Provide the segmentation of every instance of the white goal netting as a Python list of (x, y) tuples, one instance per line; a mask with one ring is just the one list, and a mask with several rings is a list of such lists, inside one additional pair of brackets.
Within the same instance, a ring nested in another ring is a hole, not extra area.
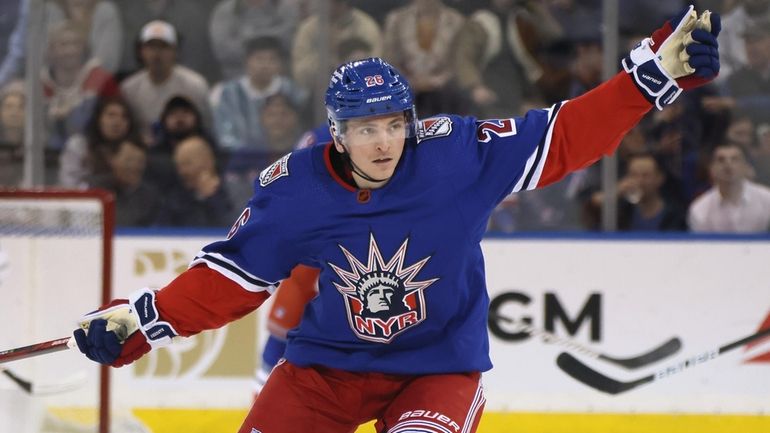
[[(0, 335), (0, 350), (29, 345), (70, 335), (80, 315), (100, 305), (105, 293), (109, 293), (112, 218), (108, 196), (97, 192), (59, 192), (0, 191), (0, 309), (4, 330)], [(32, 393), (26, 392), (5, 374), (0, 377), (0, 432), (29, 433), (68, 431), (97, 432), (106, 382), (100, 376), (100, 368), (75, 351), (64, 351), (0, 365), (16, 376), (32, 383)]]

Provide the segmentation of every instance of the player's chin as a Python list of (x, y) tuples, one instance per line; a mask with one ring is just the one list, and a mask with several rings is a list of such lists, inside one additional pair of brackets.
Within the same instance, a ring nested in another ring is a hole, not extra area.
[(387, 161), (377, 162), (371, 162), (371, 170), (381, 175), (388, 177), (394, 172), (396, 165), (395, 160), (391, 159)]
[(372, 171), (378, 175), (374, 176), (380, 179), (390, 178), (393, 174), (395, 169), (395, 165), (392, 167), (377, 167)]

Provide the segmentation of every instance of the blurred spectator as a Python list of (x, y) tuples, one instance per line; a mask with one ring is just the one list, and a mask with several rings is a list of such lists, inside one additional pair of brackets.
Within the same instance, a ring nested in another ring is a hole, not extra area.
[(515, 216), (509, 218), (516, 221), (516, 231), (572, 231), (581, 229), (581, 195), (594, 175), (598, 178), (598, 170), (595, 174), (591, 167), (573, 173), (564, 179), (558, 182), (536, 191), (523, 191), (510, 196), (495, 210), (496, 214), (495, 218), (498, 222), (503, 220), (502, 212), (514, 205)]
[[(582, 210), (581, 198), (593, 183), (598, 188), (599, 176), (596, 166), (570, 173), (563, 179), (545, 188), (517, 193), (518, 197), (516, 209), (519, 230), (574, 230), (579, 228)], [(575, 39), (570, 42), (573, 47), (569, 67), (569, 75), (566, 98), (575, 98), (601, 83), (602, 48), (598, 34), (594, 33), (585, 32), (579, 35), (572, 35)], [(498, 214), (510, 206), (504, 203), (501, 209), (496, 210), (498, 220), (502, 217)], [(541, 17), (548, 14), (540, 13)], [(541, 70), (541, 74), (548, 73)]]
[(755, 122), (770, 121), (770, 19), (754, 22), (744, 33), (745, 46), (748, 57), (747, 64), (734, 71), (727, 81), (730, 96), (734, 99), (733, 106), (751, 115)]
[[(322, 59), (322, 54), (318, 48), (318, 43), (321, 33), (321, 27), (327, 23), (321, 23), (318, 15), (314, 14), (302, 21), (297, 30), (293, 44), (291, 54), (292, 74), (295, 82), (305, 87), (309, 94), (314, 95), (323, 89), (315, 89), (318, 75), (330, 74), (335, 67), (343, 62), (338, 58)], [(330, 0), (329, 23), (328, 22), (331, 52), (337, 54), (340, 41), (356, 38), (362, 39), (371, 46), (373, 55), (378, 56), (382, 55), (382, 34), (379, 26), (376, 21), (362, 11), (350, 6), (350, 0)]]
[(356, 37), (353, 37), (349, 39), (340, 40), (337, 46), (337, 55), (339, 58), (341, 63), (346, 63), (351, 61), (365, 59), (374, 56), (373, 51), (373, 47), (364, 40)]
[(579, 96), (598, 85), (602, 82), (602, 69), (603, 51), (600, 36), (598, 33), (594, 35), (587, 35), (583, 38), (572, 41), (574, 48), (573, 56), (570, 62), (570, 71), (571, 79), (569, 89), (568, 98), (574, 98)]
[(273, 37), (258, 37), (247, 44), (245, 61), (246, 65), (246, 73), (242, 77), (224, 83), (219, 91), (212, 91), (212, 104), (218, 144), (225, 150), (248, 149), (259, 151), (269, 151), (260, 120), (260, 113), (266, 100), (273, 95), (282, 94), (290, 98), (294, 105), (303, 107), (307, 99), (306, 92), (298, 87), (290, 78), (284, 75), (285, 56), (280, 41)]
[(25, 54), (25, 43), (29, 0), (6, 0), (0, 3), (0, 60), (0, 88), (12, 80), (21, 76), (21, 71), (23, 71)]
[(513, 233), (517, 231), (522, 231), (519, 226), (523, 219), (519, 214), (519, 201), (516, 194), (511, 194), (504, 199), (493, 211), (487, 225), (487, 231), (495, 233)]
[(737, 67), (723, 85), (726, 91), (727, 96), (707, 96), (702, 98), (702, 104), (705, 110), (714, 113), (723, 113), (736, 110), (746, 113), (757, 123), (770, 120), (770, 19), (751, 23), (742, 34), (744, 38), (746, 52), (750, 55), (745, 65)]
[[(587, 33), (592, 33), (596, 32), (597, 24), (602, 22), (601, 4), (603, 0), (549, 0), (548, 5), (551, 14), (558, 23), (563, 32), (564, 37), (576, 36), (580, 37)], [(644, 28), (644, 34), (648, 34), (649, 28)], [(653, 28), (658, 25), (656, 23)]]
[[(683, 0), (620, 0), (618, 17), (621, 32), (627, 34), (636, 34), (648, 32), (650, 28), (655, 28), (659, 23), (664, 22), (674, 16), (690, 3), (693, 3)], [(593, 3), (601, 3), (598, 0)]]
[(765, 123), (759, 125), (756, 129), (757, 140), (756, 141), (756, 145), (752, 150), (752, 158), (754, 166), (755, 176), (756, 181), (766, 186), (770, 186), (770, 123)]
[(176, 64), (177, 46), (177, 34), (173, 26), (163, 21), (152, 21), (143, 27), (140, 36), (141, 45), (140, 52), (144, 68), (127, 78), (121, 85), (122, 91), (132, 108), (133, 112), (137, 113), (142, 133), (146, 140), (151, 134), (152, 125), (159, 120), (161, 111), (169, 99), (176, 95), (183, 95), (194, 103), (203, 117), (205, 123), (209, 126), (210, 112), (208, 101), (209, 86), (205, 79), (198, 73), (184, 66)]
[(235, 79), (245, 73), (243, 59), (249, 54), (246, 47), (248, 42), (260, 36), (267, 36), (275, 38), (280, 41), (282, 52), (288, 52), (291, 48), (292, 39), (298, 23), (298, 7), (296, 2), (284, 0), (221, 0), (213, 11), (209, 25), (211, 45), (220, 67), (223, 79), (228, 80)]
[(274, 155), (274, 159), (290, 151), (298, 140), (302, 130), (299, 120), (298, 107), (284, 94), (279, 94), (268, 97), (265, 102), (261, 112), (261, 120), (264, 131), (265, 145), (266, 150)]
[(128, 138), (119, 143), (114, 149), (110, 149), (105, 157), (109, 171), (94, 175), (89, 181), (89, 186), (95, 188), (102, 188), (112, 192), (115, 196), (116, 226), (150, 226), (157, 218), (161, 201), (159, 190), (151, 187), (144, 181), (143, 177), (146, 165), (146, 147), (140, 140)]
[(640, 154), (630, 157), (626, 176), (619, 181), (618, 188), (620, 195), (619, 217), (618, 226), (620, 230), (641, 231), (680, 231), (687, 230), (685, 209), (673, 198), (671, 193), (666, 193), (665, 188), (667, 175), (665, 169), (657, 158), (650, 154)]
[(650, 150), (656, 154), (667, 175), (667, 183), (664, 188), (664, 194), (667, 199), (682, 203), (688, 203), (707, 186), (707, 179), (699, 174), (700, 170), (702, 148), (711, 145), (703, 139), (703, 118), (693, 109), (694, 103), (688, 103), (690, 99), (686, 97), (679, 99), (662, 111), (656, 110), (648, 115), (647, 136), (650, 143)]
[(0, 168), (0, 186), (17, 186), (22, 179), (23, 171), (23, 152), (25, 113), (25, 102), (24, 83), (20, 81), (12, 81), (0, 88)]
[(560, 28), (540, 2), (527, 2), (524, 6), (513, 0), (491, 0), (489, 9), (481, 9), (470, 16), (458, 35), (455, 53), (455, 68), (459, 86), (470, 98), (475, 107), (472, 111), (482, 118), (508, 117), (520, 113), (524, 99), (539, 99), (532, 84), (542, 81), (547, 81), (546, 72), (537, 57), (540, 47), (560, 35)]
[(412, 0), (409, 5), (393, 10), (387, 15), (384, 30), (384, 52), (387, 59), (407, 77), (415, 93), (415, 101), (417, 112), (424, 116), (429, 116), (446, 112), (456, 112), (459, 104), (457, 90), (453, 87), (454, 70), (451, 66), (455, 38), (465, 19), (458, 11), (444, 5), (440, 0)]
[(265, 167), (293, 149), (299, 139), (302, 129), (299, 119), (298, 109), (287, 95), (281, 93), (277, 93), (266, 98), (259, 114), (259, 118), (263, 135), (258, 151), (246, 148), (236, 150), (230, 153), (225, 175), (227, 188), (235, 204), (245, 204), (253, 194), (253, 184), (257, 174)]
[(97, 59), (89, 59), (84, 35), (76, 25), (69, 21), (63, 21), (53, 27), (48, 36), (48, 62), (41, 74), (44, 96), (46, 100), (49, 140), (49, 148), (60, 150), (71, 134), (82, 132), (98, 98), (115, 96), (119, 94), (119, 89), (111, 74), (100, 66)]
[(216, 168), (217, 164), (212, 146), (206, 139), (200, 136), (190, 136), (179, 143), (174, 150), (173, 159), (179, 181), (169, 190), (164, 191), (164, 205), (157, 221), (159, 225), (170, 226), (201, 227), (207, 226), (222, 227), (229, 226), (234, 218), (233, 211), (233, 206), (223, 182)]
[(754, 123), (751, 117), (748, 115), (739, 111), (735, 111), (726, 131), (726, 139), (728, 142), (740, 145), (747, 153), (753, 148), (755, 143), (754, 128)]
[[(628, 156), (626, 173), (618, 182), (618, 229), (622, 231), (682, 231), (687, 229), (684, 209), (681, 203), (666, 197), (664, 187), (667, 175), (659, 159), (650, 153), (641, 153)], [(596, 230), (600, 228), (600, 221), (601, 209), (604, 196), (603, 192), (595, 192), (586, 204), (587, 226), (591, 229)]]
[(204, 76), (208, 82), (216, 82), (220, 77), (218, 63), (213, 55), (207, 30), (211, 11), (215, 4), (214, 0), (115, 0), (123, 19), (124, 43), (120, 72), (122, 76), (132, 73), (141, 67), (141, 57), (140, 53), (142, 42), (139, 37), (144, 26), (151, 21), (160, 20), (171, 24), (176, 30), (178, 63)]
[(109, 171), (108, 156), (115, 152), (120, 144), (127, 139), (135, 141), (140, 139), (137, 124), (128, 104), (122, 97), (111, 97), (99, 99), (89, 120), (83, 132), (72, 136), (68, 139), (60, 155), (59, 176), (59, 185), (66, 188), (81, 188), (86, 186), (89, 178), (102, 175)]
[(15, 147), (20, 148), (23, 144), (24, 139), (25, 107), (25, 102), (24, 83), (21, 81), (13, 81), (3, 86), (0, 90), (0, 142), (5, 147)]
[[(407, 5), (412, 0), (396, 0), (382, 1), (360, 0), (350, 0), (350, 5), (362, 11), (373, 18), (380, 26), (384, 25), (388, 13), (397, 8)], [(453, 3), (476, 3), (460, 0), (454, 0)]]
[(699, 0), (697, 3), (698, 10), (709, 10), (718, 13), (723, 16), (733, 8), (735, 3), (740, 0)]
[(735, 144), (722, 144), (715, 148), (712, 154), (710, 170), (714, 186), (694, 201), (689, 208), (688, 219), (690, 230), (696, 232), (714, 232), (737, 233), (766, 232), (770, 227), (770, 188), (747, 180), (747, 174), (749, 169), (743, 149)]
[(215, 149), (214, 142), (210, 139), (202, 121), (202, 115), (190, 100), (183, 96), (174, 96), (164, 105), (157, 128), (155, 139), (149, 149), (147, 175), (148, 181), (161, 189), (167, 189), (178, 180), (176, 175), (172, 158), (176, 148), (181, 142), (189, 137), (198, 135), (206, 137), (206, 141)]
[(113, 2), (105, 0), (53, 0), (45, 3), (46, 22), (49, 28), (63, 21), (68, 20), (79, 29), (84, 35), (88, 35), (87, 44), (91, 57), (100, 60), (100, 66), (111, 72), (117, 72), (121, 58), (121, 51), (123, 47), (123, 32), (122, 23), (119, 11)]
[(743, 34), (745, 30), (753, 24), (759, 21), (770, 19), (770, 0), (737, 0), (737, 6), (723, 16), (722, 21), (722, 31), (719, 36), (720, 73), (716, 80), (724, 81), (735, 71), (747, 65), (748, 58)]

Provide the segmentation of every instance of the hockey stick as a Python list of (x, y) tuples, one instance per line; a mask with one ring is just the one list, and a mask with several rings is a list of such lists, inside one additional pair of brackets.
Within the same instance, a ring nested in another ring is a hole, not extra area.
[(16, 348), (0, 351), (0, 364), (21, 359), (27, 358), (60, 351), (75, 347), (76, 345), (74, 338), (67, 337), (57, 339)]
[(38, 396), (56, 394), (72, 390), (79, 387), (85, 383), (87, 379), (86, 374), (81, 371), (59, 382), (44, 384), (34, 383), (28, 380), (22, 378), (8, 368), (2, 368), (0, 371), (6, 376), (22, 388), (26, 393)]
[(597, 390), (614, 395), (625, 392), (654, 381), (663, 379), (714, 359), (727, 352), (748, 343), (770, 335), (770, 327), (748, 336), (727, 344), (715, 349), (703, 352), (678, 363), (661, 369), (651, 374), (636, 380), (625, 382), (619, 381), (604, 375), (592, 369), (568, 353), (562, 352), (557, 358), (557, 365), (567, 374), (578, 381)]
[(28, 381), (21, 378), (9, 370), (4, 368), (0, 371), (18, 385), (25, 391), (28, 393), (32, 393), (32, 382)]
[(658, 361), (674, 354), (681, 348), (681, 340), (677, 337), (673, 337), (657, 347), (645, 353), (634, 357), (626, 358), (617, 358), (594, 350), (569, 339), (563, 338), (544, 330), (535, 328), (528, 324), (497, 314), (491, 314), (490, 318), (495, 319), (495, 318), (507, 323), (515, 323), (521, 331), (529, 334), (532, 336), (541, 336), (546, 343), (560, 345), (589, 357), (602, 360), (629, 369), (634, 369), (642, 367)]

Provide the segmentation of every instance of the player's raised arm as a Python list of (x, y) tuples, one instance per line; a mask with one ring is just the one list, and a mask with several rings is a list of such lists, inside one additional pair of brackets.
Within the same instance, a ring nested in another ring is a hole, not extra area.
[(689, 6), (636, 46), (622, 62), (624, 70), (598, 87), (552, 110), (551, 128), (547, 159), (538, 186), (542, 186), (555, 182), (570, 172), (584, 167), (615, 150), (623, 136), (653, 107), (660, 109), (673, 102), (683, 91), (703, 85), (714, 79), (719, 71), (719, 65), (717, 37), (721, 28), (719, 16), (706, 10), (699, 17), (693, 7)]

